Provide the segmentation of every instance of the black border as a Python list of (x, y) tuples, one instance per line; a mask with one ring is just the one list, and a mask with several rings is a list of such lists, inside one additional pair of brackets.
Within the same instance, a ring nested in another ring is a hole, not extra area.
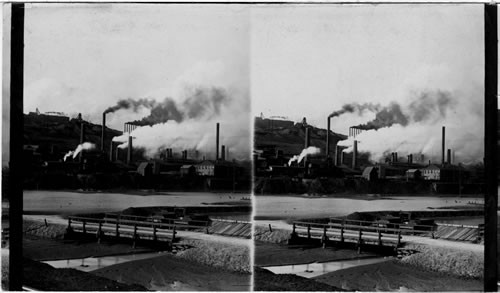
[[(97, 5), (104, 4), (193, 4), (252, 5), (256, 4), (273, 5), (280, 5), (284, 4), (295, 5), (307, 4), (312, 5), (328, 4), (339, 5), (353, 5), (368, 4), (375, 5), (386, 4), (395, 5), (399, 4), (424, 5), (439, 5), (444, 4), (459, 5), (463, 4), (484, 5), (485, 41), (485, 163), (486, 184), (485, 205), (485, 237), (484, 260), (484, 291), (497, 291), (498, 270), (497, 265), (497, 216), (498, 194), (497, 161), (498, 137), (497, 138), (498, 110), (497, 94), (498, 90), (498, 52), (497, 5), (477, 2), (432, 2), (428, 3), (418, 2), (376, 2), (242, 2), (100, 2), (48, 2), (25, 2), (29, 4), (93, 4)], [(22, 179), (22, 167), (23, 121), (23, 96), (24, 82), (23, 78), (24, 60), (24, 15), (25, 3), (12, 3), (11, 35), (10, 102), (10, 119), (9, 204), (10, 235), (9, 274), (9, 291), (22, 291), (22, 218), (23, 202)]]
[(498, 120), (498, 100), (497, 96), (498, 92), (498, 59), (497, 6), (495, 5), (485, 4), (484, 9), (485, 37), (485, 99), (485, 143), (484, 147), (485, 157), (485, 177), (486, 183), (485, 206), (484, 257), (484, 291), (490, 292), (497, 291), (497, 276), (498, 272), (497, 263), (497, 222), (498, 190), (497, 161), (498, 139), (497, 134)]
[(24, 17), (25, 7), (24, 3), (12, 3), (11, 24), (11, 63), (10, 73), (11, 77), (10, 88), (10, 149), (9, 172), (9, 219), (10, 223), (9, 256), (9, 291), (20, 291), (22, 287), (23, 272), (22, 267), (22, 219), (23, 201), (22, 178), (22, 156), (24, 119), (23, 118), (23, 99), (24, 81), (23, 77), (24, 61)]

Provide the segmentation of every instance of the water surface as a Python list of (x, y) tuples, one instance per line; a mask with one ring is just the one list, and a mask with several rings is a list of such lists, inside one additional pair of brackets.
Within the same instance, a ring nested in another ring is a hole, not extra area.
[(47, 261), (42, 261), (45, 263), (50, 265), (55, 268), (70, 268), (75, 269), (86, 272), (90, 272), (99, 269), (112, 265), (118, 264), (126, 262), (139, 260), (157, 257), (166, 253), (164, 252), (155, 252), (151, 253), (132, 254), (111, 256), (97, 257), (93, 257), (74, 259), (55, 260)]
[(335, 271), (352, 267), (372, 264), (392, 260), (390, 259), (394, 259), (390, 257), (378, 257), (374, 258), (370, 258), (350, 260), (345, 260), (328, 262), (320, 263), (298, 264), (294, 265), (274, 266), (270, 266), (262, 267), (276, 274), (293, 274), (307, 278), (311, 278)]
[(255, 217), (274, 219), (289, 219), (318, 217), (335, 217), (344, 216), (356, 212), (394, 210), (396, 211), (401, 210), (409, 211), (426, 210), (430, 207), (435, 208), (465, 205), (470, 201), (483, 201), (483, 198), (477, 197), (447, 197), (397, 196), (378, 198), (329, 198), (325, 197), (317, 198), (312, 198), (293, 196), (255, 196)]
[(159, 194), (143, 195), (97, 192), (92, 193), (82, 192), (54, 191), (30, 191), (23, 191), (23, 210), (27, 212), (50, 213), (60, 214), (94, 212), (101, 212), (120, 211), (129, 207), (164, 206), (201, 206), (205, 203), (211, 203), (225, 201), (243, 202), (242, 198), (249, 198), (248, 194), (211, 193), (207, 192), (172, 192)]

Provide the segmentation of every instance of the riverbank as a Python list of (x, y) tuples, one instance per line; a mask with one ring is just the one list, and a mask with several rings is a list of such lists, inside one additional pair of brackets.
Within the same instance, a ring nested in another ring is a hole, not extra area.
[(23, 261), (23, 281), (24, 285), (37, 290), (46, 291), (145, 291), (146, 287), (135, 284), (125, 284), (84, 272), (73, 269), (56, 269), (46, 264), (24, 258)]
[[(482, 268), (483, 264), (481, 246), (476, 244), (452, 242), (443, 240), (425, 239), (424, 243), (409, 244), (407, 248), (420, 252), (406, 257), (401, 260), (389, 259), (380, 263), (358, 266), (331, 272), (320, 276), (305, 280), (298, 278), (293, 279), (296, 289), (280, 282), (293, 281), (282, 275), (263, 273), (264, 269), (260, 268), (255, 275), (255, 287), (265, 289), (276, 290), (280, 285), (295, 291), (304, 286), (313, 290), (320, 290), (324, 284), (347, 290), (372, 291), (398, 291), (402, 290), (421, 291), (482, 291)], [(301, 264), (319, 262), (327, 262), (372, 257), (376, 254), (365, 252), (358, 256), (357, 251), (344, 249), (332, 248), (325, 249), (317, 247), (297, 246), (288, 246), (286, 243), (291, 231), (286, 229), (271, 228), (264, 226), (255, 226), (255, 263), (256, 267)]]
[(355, 267), (331, 272), (314, 278), (315, 281), (351, 291), (456, 291), (481, 291), (483, 288), (483, 281), (475, 279), (466, 279), (457, 277), (443, 273), (438, 273), (427, 270), (420, 269), (411, 265), (405, 264), (398, 260), (390, 260), (385, 262)]
[[(90, 272), (90, 276), (96, 276), (126, 285), (138, 284), (144, 290), (154, 290), (169, 291), (173, 290), (206, 291), (250, 291), (251, 274), (250, 263), (250, 248), (243, 239), (235, 239), (202, 234), (203, 239), (187, 238), (176, 244), (173, 253), (163, 254), (157, 257), (120, 263)], [(61, 223), (53, 223), (50, 219), (47, 226), (43, 220), (32, 220), (24, 220), (23, 229), (25, 233), (23, 243), (23, 250), (24, 256), (36, 260), (72, 259), (79, 258), (143, 253), (154, 251), (150, 248), (144, 247), (131, 248), (130, 243), (110, 243), (106, 242), (66, 240), (62, 239), (66, 226)], [(40, 269), (40, 274), (47, 272), (48, 276), (46, 284), (42, 279), (36, 279), (38, 283), (32, 284), (34, 288), (47, 288), (51, 291), (61, 287), (50, 288), (53, 284), (52, 278), (59, 280), (60, 276), (67, 276), (69, 284), (64, 288), (81, 288), (87, 289), (87, 281), (94, 278), (85, 279), (85, 275), (73, 276), (74, 272), (68, 273), (67, 269), (55, 269), (47, 265), (39, 266), (29, 262), (30, 273)], [(100, 287), (96, 291), (106, 290)]]

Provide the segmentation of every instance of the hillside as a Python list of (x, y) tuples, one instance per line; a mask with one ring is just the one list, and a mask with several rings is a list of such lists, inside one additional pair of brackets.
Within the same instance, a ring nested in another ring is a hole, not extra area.
[[(281, 120), (276, 120), (255, 118), (254, 142), (256, 149), (265, 146), (274, 145), (278, 149), (283, 150), (284, 154), (298, 154), (304, 149), (305, 139), (305, 126), (301, 123), (295, 123), (291, 121)], [(318, 128), (308, 124), (310, 136), (310, 145), (320, 148), (323, 154), (325, 153), (326, 145), (326, 136), (327, 130), (323, 128)], [(333, 154), (335, 146), (338, 141), (346, 139), (346, 135), (339, 134), (332, 131), (330, 133), (330, 153)]]
[[(24, 123), (23, 144), (26, 145), (38, 146), (37, 151), (44, 160), (60, 160), (68, 151), (73, 150), (80, 144), (80, 134), (81, 122), (76, 119), (70, 119), (67, 117), (43, 115), (24, 115)], [(85, 125), (84, 142), (90, 142), (96, 144), (96, 148), (100, 148), (102, 125), (97, 125), (89, 122), (83, 121)], [(109, 152), (110, 142), (114, 136), (122, 135), (121, 131), (111, 129), (106, 127), (105, 137), (105, 151)]]

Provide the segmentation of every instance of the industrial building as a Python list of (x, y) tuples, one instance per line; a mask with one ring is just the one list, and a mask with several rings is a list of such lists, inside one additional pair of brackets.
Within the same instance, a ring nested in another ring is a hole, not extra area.
[[(474, 172), (464, 166), (452, 164), (451, 149), (445, 149), (445, 126), (442, 127), (442, 157), (441, 164), (425, 161), (425, 154), (421, 153), (411, 154), (398, 154), (397, 150), (390, 152), (382, 162), (371, 162), (369, 153), (358, 151), (358, 136), (365, 130), (356, 126), (349, 128), (349, 136), (344, 136), (344, 140), (348, 137), (352, 139), (351, 152), (346, 152), (347, 146), (337, 145), (339, 135), (335, 135), (336, 141), (331, 130), (330, 116), (327, 118), (327, 130), (323, 132), (324, 146), (319, 154), (311, 155), (305, 155), (301, 161), (293, 159), (301, 152), (292, 153), (285, 151), (291, 149), (291, 144), (304, 150), (311, 146), (322, 146), (317, 140), (311, 144), (311, 133), (321, 133), (321, 130), (307, 124), (304, 117), (303, 123), (281, 125), (288, 128), (273, 131), (282, 137), (287, 133), (289, 138), (287, 142), (280, 143), (277, 139), (273, 141), (267, 140), (270, 132), (266, 133), (260, 128), (255, 131), (260, 132), (256, 139), (253, 159), (256, 181), (255, 190), (256, 194), (265, 193), (265, 187), (271, 185), (264, 183), (273, 180), (273, 192), (276, 192), (277, 180), (281, 180), (283, 185), (289, 185), (288, 180), (299, 186), (296, 193), (307, 192), (307, 184), (313, 180), (320, 182), (315, 185), (327, 186), (321, 189), (332, 192), (342, 191), (363, 192), (399, 192), (412, 193), (466, 191), (475, 193), (481, 190), (483, 182), (480, 169), (475, 168)], [(262, 118), (256, 118), (256, 127), (266, 127)], [(292, 134), (301, 135), (302, 142), (298, 141)]]

